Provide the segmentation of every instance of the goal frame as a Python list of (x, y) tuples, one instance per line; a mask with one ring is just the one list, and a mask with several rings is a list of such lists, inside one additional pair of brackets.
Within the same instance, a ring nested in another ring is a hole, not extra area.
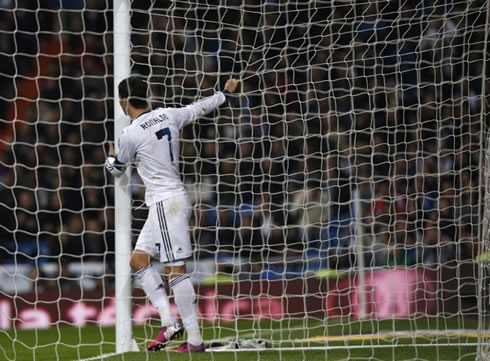
[[(482, 75), (484, 80), (482, 87), (480, 106), (480, 120), (482, 133), (487, 132), (487, 134), (482, 134), (481, 141), (482, 143), (481, 165), (484, 170), (480, 176), (481, 183), (484, 187), (483, 196), (483, 213), (482, 223), (479, 228), (480, 235), (479, 239), (481, 248), (480, 252), (490, 252), (489, 226), (490, 208), (490, 144), (490, 134), (485, 127), (485, 112), (486, 108), (485, 93), (487, 78), (488, 45), (490, 28), (490, 2), (487, 2), (486, 15), (486, 30), (484, 36)], [(490, 306), (484, 302), (490, 302), (488, 290), (488, 279), (490, 271), (490, 260), (481, 260), (478, 269), (478, 279), (477, 283), (478, 289), (478, 337), (477, 360), (482, 361), (486, 361), (490, 360), (490, 347), (487, 336), (488, 330), (486, 313)]]
[[(123, 179), (117, 178), (115, 182), (115, 195), (114, 199), (115, 215), (115, 294), (116, 316), (116, 353), (121, 353), (138, 350), (132, 338), (131, 298), (132, 294), (132, 282), (129, 264), (131, 252), (131, 202), (129, 194), (125, 191)], [(130, 5), (129, 0), (114, 0), (114, 35), (113, 39), (114, 53), (114, 133), (116, 138), (130, 122), (128, 117), (123, 112), (118, 101), (118, 86), (119, 82), (130, 75)]]

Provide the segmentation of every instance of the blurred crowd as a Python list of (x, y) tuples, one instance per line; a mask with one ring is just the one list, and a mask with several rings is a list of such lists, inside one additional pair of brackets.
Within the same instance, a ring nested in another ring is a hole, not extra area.
[[(347, 269), (357, 265), (359, 253), (369, 267), (425, 265), (431, 267), (472, 258), (479, 252), (483, 168), (485, 151), (490, 83), (485, 80), (485, 2), (421, 0), (413, 3), (393, 1), (361, 1), (354, 6), (334, 1), (226, 1), (226, 6), (214, 6), (207, 2), (133, 1), (131, 20), (131, 69), (151, 81), (153, 106), (182, 106), (215, 92), (231, 76), (242, 78), (242, 95), (231, 100), (229, 105), (183, 129), (181, 171), (195, 207), (191, 227), (196, 250), (195, 259), (245, 260), (253, 277), (293, 275), (322, 268)], [(62, 276), (69, 262), (92, 261), (106, 262), (109, 273), (114, 265), (114, 183), (103, 167), (108, 141), (113, 140), (113, 36), (112, 11), (104, 1), (47, 0), (39, 2), (5, 0), (0, 11), (0, 198), (0, 263), (59, 262)], [(136, 238), (147, 210), (142, 204), (144, 190), (137, 174), (133, 174), (133, 230)], [(19, 101), (23, 91), (38, 89), (31, 101)]]

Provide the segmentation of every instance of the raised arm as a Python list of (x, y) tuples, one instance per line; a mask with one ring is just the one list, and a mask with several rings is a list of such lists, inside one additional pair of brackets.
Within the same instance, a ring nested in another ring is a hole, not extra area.
[(230, 78), (226, 83), (223, 91), (218, 91), (212, 96), (205, 98), (185, 107), (171, 110), (174, 114), (180, 128), (213, 111), (221, 105), (226, 102), (228, 97), (235, 92), (239, 83), (239, 79)]

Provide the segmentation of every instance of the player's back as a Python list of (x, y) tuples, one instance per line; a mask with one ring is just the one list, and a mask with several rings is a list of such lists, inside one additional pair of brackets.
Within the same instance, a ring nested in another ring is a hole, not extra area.
[(145, 202), (149, 205), (168, 198), (186, 193), (184, 185), (180, 178), (178, 161), (179, 153), (179, 137), (181, 128), (202, 116), (211, 112), (226, 101), (226, 95), (222, 92), (217, 92), (212, 96), (202, 99), (195, 103), (181, 108), (158, 108), (154, 110), (144, 112), (134, 119), (130, 126), (125, 128), (119, 138), (119, 150), (117, 154), (118, 163), (126, 164), (132, 161), (136, 161), (137, 170), (146, 186)]
[(127, 135), (134, 148), (134, 158), (138, 172), (146, 187), (145, 202), (149, 205), (162, 200), (181, 194), (185, 194), (185, 189), (180, 177), (179, 166), (178, 162), (179, 158), (179, 143), (180, 128), (173, 115), (172, 109), (158, 108), (154, 110), (145, 112), (138, 116), (127, 129)]

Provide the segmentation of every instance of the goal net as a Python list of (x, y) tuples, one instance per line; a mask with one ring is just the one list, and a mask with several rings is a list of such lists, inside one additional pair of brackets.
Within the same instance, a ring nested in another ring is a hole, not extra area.
[[(198, 296), (198, 310), (204, 339), (210, 350), (232, 350), (234, 359), (264, 360), (272, 355), (254, 351), (267, 346), (278, 360), (297, 352), (296, 359), (489, 359), (488, 268), (490, 257), (487, 208), (488, 186), (488, 30), (490, 6), (484, 0), (350, 1), (235, 0), (221, 1), (131, 1), (130, 6), (130, 71), (149, 80), (152, 106), (181, 107), (222, 89), (229, 76), (241, 79), (241, 92), (215, 112), (185, 127), (181, 135), (180, 169), (194, 208), (190, 225), (194, 253), (187, 266)], [(0, 0), (0, 360), (84, 359), (115, 352), (115, 254), (114, 179), (103, 169), (108, 143), (120, 137), (114, 131), (114, 65), (124, 61), (114, 51), (113, 42), (118, 30), (114, 28), (112, 1), (40, 1)], [(132, 336), (142, 353), (159, 328), (158, 314), (135, 281), (131, 294)], [(131, 236), (134, 245), (147, 215), (142, 181), (134, 169), (130, 172)], [(250, 356), (237, 352), (252, 349)], [(219, 359), (214, 352), (205, 357)]]

